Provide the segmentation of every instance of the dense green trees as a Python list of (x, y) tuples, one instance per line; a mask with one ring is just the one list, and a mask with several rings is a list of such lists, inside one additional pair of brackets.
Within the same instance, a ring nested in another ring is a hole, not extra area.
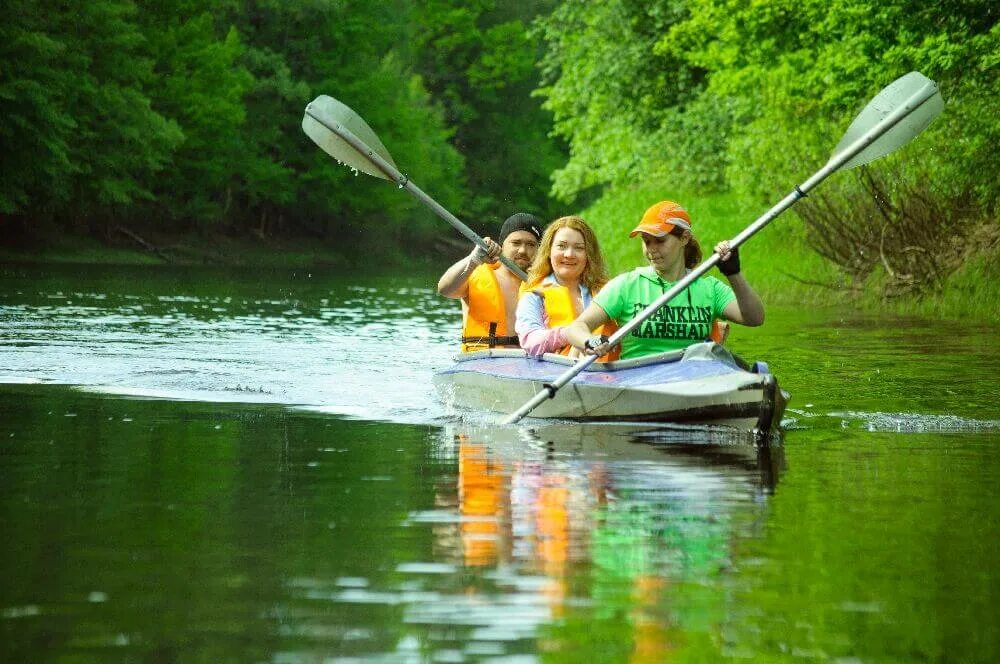
[(555, 173), (553, 192), (565, 202), (589, 187), (630, 183), (671, 173), (681, 173), (688, 181), (719, 183), (718, 157), (723, 145), (718, 125), (728, 126), (727, 104), (716, 106), (698, 102), (706, 84), (706, 70), (656, 46), (669, 29), (688, 15), (686, 3), (625, 0), (592, 3), (581, 0), (567, 0), (538, 25), (547, 47), (541, 62), (545, 105), (554, 115), (556, 132), (565, 138), (571, 148), (569, 161)]
[(998, 124), (984, 112), (996, 84), (1000, 41), (995, 3), (979, 0), (931, 4), (908, 0), (874, 3), (869, 0), (766, 0), (750, 3), (740, 0), (611, 0), (597, 5), (580, 0), (568, 0), (540, 23), (547, 48), (543, 60), (545, 105), (554, 112), (556, 129), (570, 144), (572, 158), (555, 177), (555, 192), (565, 199), (593, 184), (623, 184), (666, 173), (689, 184), (704, 182), (772, 192), (774, 182), (786, 183), (825, 155), (855, 113), (882, 85), (915, 68), (940, 82), (950, 109), (925, 145), (921, 158), (934, 160), (947, 179), (967, 183), (989, 202), (995, 202), (995, 181), (982, 168), (996, 159)]
[(571, 159), (555, 176), (553, 193), (568, 201), (591, 185), (623, 186), (642, 181), (661, 181), (673, 188), (729, 188), (757, 202), (771, 202), (822, 165), (855, 114), (882, 87), (909, 70), (919, 70), (939, 83), (948, 109), (921, 139), (894, 157), (834, 181), (802, 206), (814, 247), (843, 268), (858, 284), (882, 269), (896, 294), (927, 288), (962, 263), (966, 253), (961, 239), (985, 225), (994, 229), (998, 187), (995, 171), (1000, 158), (1000, 124), (994, 111), (1000, 61), (1000, 31), (995, 3), (979, 0), (932, 3), (904, 0), (873, 3), (869, 0), (608, 0), (599, 6), (579, 0), (567, 0), (540, 25), (548, 48), (543, 59), (545, 105), (555, 113), (556, 129), (570, 144)]
[(416, 12), (416, 59), (421, 76), (435, 99), (443, 105), (447, 122), (455, 131), (452, 142), (466, 159), (465, 172), (469, 197), (462, 210), (473, 219), (499, 221), (516, 209), (551, 217), (557, 213), (548, 196), (550, 174), (565, 161), (561, 143), (551, 136), (551, 115), (541, 109), (541, 101), (531, 95), (539, 80), (536, 63), (541, 54), (539, 40), (528, 33), (533, 18), (550, 10), (553, 1), (506, 3), (493, 0), (460, 1), (454, 0), (434, 0), (420, 3)]
[(153, 185), (154, 199), (142, 211), (173, 225), (211, 224), (223, 218), (233, 188), (238, 185), (242, 157), (241, 142), (246, 113), (243, 102), (253, 79), (240, 62), (244, 49), (237, 31), (231, 28), (224, 33), (216, 29), (214, 15), (221, 7), (219, 2), (192, 2), (188, 0), (158, 0), (136, 14), (137, 22), (145, 38), (147, 50), (155, 61), (153, 75), (144, 89), (155, 109), (178, 124), (183, 138), (170, 155), (169, 165), (158, 174)]
[[(855, 224), (876, 213), (882, 221), (843, 254), (870, 257), (852, 268), (864, 279), (887, 227), (907, 238), (914, 224), (943, 218), (944, 230), (964, 234), (968, 219), (995, 219), (1000, 124), (994, 111), (1000, 43), (995, 3), (979, 0), (941, 2), (848, 0), (539, 0), (517, 3), (481, 0), (283, 2), (279, 0), (168, 0), (142, 4), (129, 0), (68, 0), (55, 5), (9, 0), (0, 9), (0, 223), (28, 226), (40, 220), (104, 230), (142, 222), (182, 233), (211, 225), (269, 236), (357, 237), (377, 223), (381, 239), (451, 234), (415, 201), (374, 179), (356, 178), (316, 149), (299, 129), (303, 107), (319, 93), (331, 94), (351, 106), (376, 130), (403, 170), (439, 201), (484, 232), (515, 208), (555, 217), (582, 193), (654, 180), (703, 191), (729, 190), (767, 201), (820, 164), (855, 112), (883, 85), (914, 68), (940, 82), (948, 110), (906, 154), (830, 188), (826, 217), (812, 209), (817, 248), (840, 260), (820, 239), (849, 207), (863, 208)], [(931, 201), (916, 212), (906, 201)]]
[[(559, 161), (545, 116), (534, 98), (536, 49), (526, 37), (534, 6), (524, 15), (504, 16), (494, 2), (417, 4), (408, 1), (287, 3), (276, 0), (171, 0), (141, 5), (129, 0), (72, 1), (49, 6), (23, 0), (11, 0), (0, 12), (0, 136), (3, 140), (0, 212), (6, 222), (30, 226), (41, 219), (103, 231), (140, 222), (181, 233), (212, 225), (269, 235), (355, 236), (375, 223), (381, 240), (439, 234), (448, 231), (414, 200), (377, 181), (355, 177), (324, 155), (300, 131), (302, 108), (319, 93), (332, 94), (354, 108), (374, 127), (404, 170), (444, 205), (462, 214), (498, 219), (512, 207), (545, 208), (548, 174)], [(439, 99), (430, 96), (426, 79)]]
[(73, 3), (72, 11), (23, 0), (5, 2), (0, 19), (0, 129), (3, 176), (0, 182), (0, 213), (56, 214), (67, 218), (110, 215), (138, 201), (151, 198), (153, 177), (169, 163), (171, 153), (183, 139), (179, 124), (155, 110), (144, 89), (154, 77), (145, 41), (136, 23), (134, 4), (124, 0)]
[(417, 233), (430, 222), (430, 216), (415, 201), (378, 181), (356, 178), (317, 149), (299, 129), (305, 104), (320, 94), (331, 94), (356, 110), (376, 131), (403, 169), (447, 206), (462, 199), (460, 156), (445, 142), (450, 132), (413, 70), (406, 47), (412, 19), (408, 2), (362, 3), (288, 3), (272, 0), (237, 4), (230, 18), (247, 44), (243, 60), (255, 80), (245, 99), (247, 119), (243, 135), (242, 186), (235, 192), (233, 214), (262, 234), (308, 232), (332, 238), (341, 234), (356, 235), (368, 224), (378, 222), (379, 234), (390, 239), (404, 230)]

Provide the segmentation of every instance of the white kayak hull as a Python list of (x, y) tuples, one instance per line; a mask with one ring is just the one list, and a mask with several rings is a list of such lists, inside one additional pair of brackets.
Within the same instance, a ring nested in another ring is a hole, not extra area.
[[(769, 431), (779, 425), (787, 397), (778, 387), (775, 377), (760, 362), (751, 369), (745, 367), (723, 347), (712, 343), (700, 343), (683, 350), (630, 360), (606, 363), (594, 363), (534, 410), (530, 417), (594, 421), (691, 422), (727, 425), (749, 430)], [(573, 360), (557, 355), (546, 355), (543, 359), (529, 358), (520, 350), (491, 350), (459, 355), (452, 366), (435, 374), (434, 383), (446, 402), (458, 407), (508, 413), (515, 411), (573, 365)]]

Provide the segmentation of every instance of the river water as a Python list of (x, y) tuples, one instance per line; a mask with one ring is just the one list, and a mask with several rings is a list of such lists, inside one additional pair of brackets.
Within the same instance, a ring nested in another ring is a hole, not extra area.
[(455, 412), (438, 400), (429, 378), (453, 356), (459, 320), (457, 304), (435, 296), (433, 275), (402, 277), (152, 267), (100, 268), (7, 265), (0, 268), (0, 573), (0, 661), (537, 661), (997, 661), (1000, 435), (998, 325), (861, 315), (846, 308), (804, 311), (771, 307), (763, 329), (735, 328), (727, 345), (748, 360), (764, 359), (792, 396), (781, 439), (762, 449), (726, 430), (539, 422), (504, 428), (493, 414)]

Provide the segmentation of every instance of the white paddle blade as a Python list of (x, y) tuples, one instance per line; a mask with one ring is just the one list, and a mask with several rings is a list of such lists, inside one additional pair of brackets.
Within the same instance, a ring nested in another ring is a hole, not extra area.
[[(391, 156), (372, 129), (350, 107), (327, 95), (321, 95), (307, 105), (301, 128), (321, 149), (339, 162), (351, 168), (379, 178), (390, 180), (392, 179), (377, 168), (367, 156), (338, 136), (335, 130), (338, 126), (347, 130), (361, 141), (373, 152), (377, 154), (395, 168), (395, 164)], [(320, 118), (323, 122), (317, 121), (310, 114)]]
[(905, 105), (909, 105), (915, 109), (863, 150), (843, 164), (840, 168), (851, 168), (865, 164), (888, 154), (909, 142), (929, 125), (944, 108), (944, 102), (935, 83), (915, 70), (901, 77), (883, 89), (857, 116), (835, 149), (832, 159), (845, 150), (890, 114)]

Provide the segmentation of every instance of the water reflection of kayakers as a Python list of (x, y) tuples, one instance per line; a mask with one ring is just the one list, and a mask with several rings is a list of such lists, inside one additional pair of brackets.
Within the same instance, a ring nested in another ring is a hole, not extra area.
[(502, 540), (509, 539), (503, 536), (502, 524), (510, 522), (509, 491), (505, 486), (507, 471), (503, 465), (490, 458), (483, 446), (471, 442), (467, 436), (456, 436), (459, 446), (458, 500), (463, 519), (460, 528), (464, 562), (469, 566), (477, 567), (495, 565), (499, 560), (507, 560), (508, 554)]
[[(684, 208), (672, 201), (662, 201), (648, 209), (629, 237), (641, 235), (645, 256), (650, 264), (615, 277), (595, 297), (593, 301), (576, 320), (565, 329), (565, 338), (576, 348), (588, 353), (601, 355), (609, 351), (605, 336), (590, 331), (611, 320), (620, 325), (627, 323), (701, 262), (701, 248), (693, 235), (690, 217)], [(741, 273), (737, 248), (730, 250), (728, 240), (714, 246), (720, 256), (719, 269), (728, 278), (729, 286), (713, 276), (702, 276), (621, 340), (621, 358), (625, 359), (682, 348), (712, 337), (713, 320), (720, 318), (748, 326), (760, 326), (764, 320), (764, 307), (759, 297)]]
[[(534, 260), (528, 272), (528, 279), (521, 287), (522, 295), (517, 307), (516, 331), (521, 345), (529, 355), (539, 356), (550, 351), (575, 356), (580, 352), (570, 347), (564, 335), (565, 327), (589, 307), (593, 297), (608, 281), (608, 274), (595, 233), (581, 217), (565, 216), (554, 221), (547, 227)], [(595, 331), (601, 334), (611, 334), (611, 327)]]
[(488, 237), (484, 238), (486, 249), (476, 246), (470, 254), (449, 267), (439, 280), (438, 291), (442, 296), (462, 300), (463, 319), (462, 352), (469, 352), (489, 348), (518, 347), (518, 340), (514, 332), (514, 317), (521, 279), (498, 260), (502, 254), (526, 271), (535, 256), (542, 233), (543, 224), (536, 216), (526, 213), (516, 213), (505, 219), (498, 237), (499, 243)]

